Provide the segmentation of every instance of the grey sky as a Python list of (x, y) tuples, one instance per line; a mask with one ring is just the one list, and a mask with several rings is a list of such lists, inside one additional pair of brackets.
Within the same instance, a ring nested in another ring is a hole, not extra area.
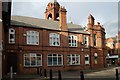
[[(118, 2), (115, 1), (117, 0), (112, 0), (112, 1), (110, 0), (109, 2), (105, 1), (107, 2), (100, 2), (100, 0), (97, 1), (99, 2), (90, 2), (90, 0), (87, 0), (83, 2), (84, 1), (79, 2), (78, 0), (71, 0), (68, 2), (67, 2), (68, 0), (64, 1), (64, 2), (60, 0), (56, 0), (60, 3), (61, 6), (65, 6), (65, 7), (67, 10), (67, 20), (69, 23), (70, 19), (73, 23), (81, 25), (85, 25), (85, 26), (87, 25), (87, 21), (89, 14), (92, 14), (94, 17), (96, 22), (99, 22), (105, 27), (106, 31), (106, 37), (109, 37), (116, 36), (118, 29)], [(18, 2), (20, 1), (16, 2), (15, 0), (12, 0), (15, 2), (12, 5), (12, 15), (16, 15), (29, 16), (38, 18), (42, 18), (43, 20), (44, 16), (45, 9), (47, 5), (50, 1), (50, 0), (36, 2), (31, 0), (28, 1), (30, 2)]]

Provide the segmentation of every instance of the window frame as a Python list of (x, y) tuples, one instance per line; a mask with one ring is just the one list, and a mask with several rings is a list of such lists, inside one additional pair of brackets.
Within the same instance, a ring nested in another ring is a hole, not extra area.
[[(79, 54), (68, 54), (67, 57), (67, 65), (80, 65), (80, 59), (81, 59)], [(76, 61), (78, 57), (78, 64)], [(73, 59), (75, 59), (74, 62), (76, 63), (73, 63)], [(69, 61), (70, 58), (70, 63)], [(74, 56), (73, 57), (73, 55), (74, 55)], [(78, 55), (78, 56), (77, 57), (77, 55)]]
[(84, 44), (87, 46), (85, 47), (89, 47), (89, 36), (84, 35)]
[(38, 35), (40, 35), (38, 31), (30, 30), (26, 32), (27, 34), (26, 41), (27, 45), (39, 45), (39, 40), (40, 36)]
[[(60, 34), (56, 33), (50, 33), (49, 36), (49, 45), (52, 46), (60, 46)], [(55, 44), (54, 45), (54, 43), (55, 43)], [(56, 43), (57, 43), (57, 44), (56, 45)]]
[[(90, 58), (88, 54), (86, 55), (85, 56), (85, 65), (89, 65), (90, 63), (90, 59), (89, 61)], [(88, 60), (86, 62), (86, 58), (87, 56)]]
[[(24, 59), (24, 67), (38, 67), (42, 66), (42, 58), (42, 54), (34, 53), (26, 53), (23, 55)], [(29, 58), (29, 65), (26, 65), (26, 58)], [(32, 65), (32, 58), (35, 58), (35, 65)], [(37, 62), (38, 62), (38, 58), (40, 58), (40, 62), (41, 64), (39, 66)], [(28, 55), (30, 56), (25, 56)], [(39, 55), (39, 56), (38, 57), (38, 55)]]
[[(63, 54), (48, 54), (47, 57), (47, 64), (48, 66), (63, 66)], [(54, 64), (53, 58), (57, 58), (57, 64), (55, 65)], [(51, 58), (52, 60), (51, 64), (49, 64), (49, 59), (48, 58)], [(61, 63), (60, 65), (58, 61), (60, 57), (61, 59)], [(52, 56), (49, 56), (50, 55)], [(54, 56), (55, 55), (57, 56)], [(62, 56), (59, 56), (60, 55)]]
[(78, 45), (77, 36), (75, 35), (69, 35), (69, 47), (77, 47)]
[(94, 53), (94, 63), (97, 64), (98, 64), (98, 54), (96, 53)]
[(93, 37), (93, 45), (96, 46), (97, 46), (97, 34), (94, 34)]
[[(14, 28), (10, 28), (9, 31), (9, 42), (10, 44), (14, 44), (15, 42), (15, 29)], [(10, 36), (13, 35), (13, 39), (10, 39)], [(13, 30), (13, 32), (10, 31)], [(13, 40), (13, 42), (10, 41)]]

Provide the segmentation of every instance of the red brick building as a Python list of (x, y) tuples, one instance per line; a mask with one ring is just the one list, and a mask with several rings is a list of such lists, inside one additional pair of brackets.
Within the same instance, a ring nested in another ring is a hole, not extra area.
[(111, 64), (117, 64), (119, 55), (120, 55), (120, 32), (118, 32), (118, 35), (114, 37), (107, 38), (106, 40), (107, 52), (108, 56), (108, 60), (109, 60)]
[(8, 73), (9, 71), (10, 66), (13, 66), (13, 71), (19, 73), (23, 74), (26, 73), (36, 73), (36, 68), (41, 67), (39, 68), (50, 70), (48, 69), (59, 70), (75, 70), (96, 68), (105, 67), (106, 63), (106, 58), (105, 37), (105, 29), (101, 26), (99, 22), (96, 26), (95, 23), (94, 18), (91, 14), (88, 18), (88, 22), (86, 30), (81, 27), (80, 25), (69, 23), (68, 24), (66, 20), (67, 10), (63, 7), (61, 7), (57, 1), (53, 1), (49, 2), (46, 8), (45, 15), (45, 19), (41, 19), (29, 17), (21, 16), (12, 16), (11, 23), (5, 35), (6, 41), (6, 49), (4, 54), (5, 58), (5, 60), (3, 60), (5, 68), (3, 72)]

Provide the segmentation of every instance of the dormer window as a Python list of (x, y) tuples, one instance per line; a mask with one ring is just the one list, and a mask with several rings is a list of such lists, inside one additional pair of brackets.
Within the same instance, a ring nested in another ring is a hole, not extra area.
[(15, 42), (15, 30), (12, 28), (10, 28), (9, 31), (9, 43), (14, 44)]

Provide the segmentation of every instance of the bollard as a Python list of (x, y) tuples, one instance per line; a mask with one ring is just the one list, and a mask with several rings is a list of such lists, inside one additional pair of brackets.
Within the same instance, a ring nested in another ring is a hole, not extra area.
[(12, 80), (13, 78), (13, 67), (11, 65), (10, 70), (10, 79)]
[(50, 69), (50, 80), (52, 80), (52, 69)]
[(116, 80), (119, 80), (118, 69), (116, 69)]
[(83, 71), (80, 71), (80, 76), (81, 80), (84, 80), (84, 75)]
[(60, 69), (59, 71), (58, 69), (58, 80), (62, 80), (61, 73)]
[(47, 77), (46, 68), (45, 70), (44, 68), (44, 77), (48, 78)]
[(40, 68), (40, 73), (39, 73), (41, 77), (42, 75), (42, 68)]

